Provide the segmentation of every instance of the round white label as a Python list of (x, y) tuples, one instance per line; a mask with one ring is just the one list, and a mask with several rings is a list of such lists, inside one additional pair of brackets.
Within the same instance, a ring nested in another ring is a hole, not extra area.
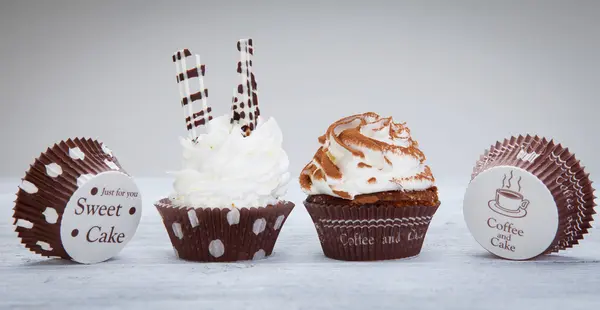
[(76, 262), (88, 264), (105, 261), (117, 255), (133, 236), (139, 223), (142, 210), (141, 197), (138, 188), (131, 177), (120, 172), (110, 171), (98, 174), (80, 186), (70, 199), (62, 216), (61, 227), (61, 240), (64, 248), (70, 257)]
[(542, 254), (550, 246), (556, 235), (558, 228), (558, 210), (552, 195), (545, 185), (536, 177), (528, 171), (513, 166), (498, 166), (482, 172), (472, 180), (465, 194), (463, 205), (463, 212), (466, 223), (471, 233), (479, 244), (492, 253), (503, 258), (517, 260), (529, 259)]

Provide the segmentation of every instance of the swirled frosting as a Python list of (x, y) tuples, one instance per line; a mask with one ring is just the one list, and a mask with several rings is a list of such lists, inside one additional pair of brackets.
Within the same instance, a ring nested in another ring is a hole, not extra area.
[(302, 171), (300, 177), (300, 183), (304, 192), (309, 195), (325, 194), (351, 200), (357, 195), (374, 193), (386, 191), (411, 191), (424, 190), (434, 186), (434, 178), (429, 167), (424, 164), (425, 156), (418, 147), (418, 143), (411, 138), (410, 131), (403, 123), (395, 123), (391, 117), (383, 118), (374, 113), (365, 113), (344, 118), (332, 124), (324, 135), (319, 138), (320, 147), (312, 160)]
[(282, 147), (282, 133), (275, 119), (271, 118), (265, 122), (259, 122), (257, 127), (249, 137), (242, 136), (240, 126), (230, 124), (230, 117), (226, 115), (214, 119), (207, 124), (207, 134), (201, 134), (196, 141), (186, 138), (181, 138), (181, 144), (183, 148), (183, 169), (172, 173), (175, 177), (174, 188), (175, 192), (170, 198), (174, 204), (184, 206), (217, 208), (222, 207), (236, 207), (240, 208), (261, 207), (276, 203), (280, 197), (285, 194), (290, 177), (288, 170), (289, 164), (288, 156)]

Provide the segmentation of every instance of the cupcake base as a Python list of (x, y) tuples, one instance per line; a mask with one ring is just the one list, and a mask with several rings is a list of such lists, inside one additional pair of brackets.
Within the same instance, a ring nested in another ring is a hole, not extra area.
[(346, 206), (321, 204), (305, 201), (304, 203), (315, 225), (324, 254), (329, 258), (348, 261), (368, 261), (398, 259), (419, 255), (430, 222), (439, 205), (435, 206), (410, 206), (400, 207), (385, 205)]
[(169, 199), (163, 199), (155, 204), (160, 214), (174, 249), (179, 258), (192, 261), (213, 262), (227, 262), (258, 259), (271, 255), (282, 227), (294, 206), (292, 202), (282, 201), (275, 205), (270, 205), (263, 208), (197, 208), (173, 206)]

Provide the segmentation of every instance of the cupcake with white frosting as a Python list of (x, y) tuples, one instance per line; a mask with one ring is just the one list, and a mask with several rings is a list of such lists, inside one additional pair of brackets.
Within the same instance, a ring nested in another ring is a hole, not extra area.
[(343, 260), (378, 260), (402, 258), (417, 255), (420, 251), (430, 222), (440, 203), (431, 169), (425, 163), (425, 156), (410, 135), (410, 130), (402, 123), (395, 123), (391, 117), (383, 118), (374, 113), (365, 113), (344, 118), (331, 125), (325, 134), (319, 138), (320, 147), (311, 161), (303, 170), (300, 176), (301, 187), (308, 196), (304, 203), (315, 224), (325, 255), (331, 258)]
[(182, 104), (190, 137), (180, 139), (183, 150), (183, 169), (171, 173), (175, 178), (173, 193), (155, 204), (160, 213), (176, 253), (180, 258), (197, 261), (232, 261), (264, 258), (272, 253), (277, 238), (286, 219), (294, 207), (293, 203), (282, 200), (290, 180), (288, 156), (282, 147), (282, 133), (274, 117), (264, 121), (258, 108), (257, 84), (252, 69), (253, 48), (251, 39), (238, 41), (240, 56), (237, 69), (242, 81), (235, 89), (231, 113), (212, 119), (212, 109), (206, 104), (208, 93), (203, 82), (206, 67), (201, 64), (198, 55), (193, 55), (187, 48), (172, 55), (177, 69), (177, 81), (180, 87)]

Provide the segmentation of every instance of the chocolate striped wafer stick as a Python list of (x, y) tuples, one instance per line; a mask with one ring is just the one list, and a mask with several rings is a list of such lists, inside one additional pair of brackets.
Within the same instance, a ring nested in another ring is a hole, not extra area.
[[(213, 118), (210, 114), (212, 109), (207, 104), (208, 90), (204, 86), (203, 78), (205, 74), (205, 65), (201, 64), (199, 55), (194, 55), (195, 64), (190, 68), (188, 68), (188, 60), (192, 63), (194, 62), (187, 58), (193, 58), (191, 53), (187, 48), (176, 52), (172, 57), (174, 63), (176, 68), (176, 80), (179, 86), (181, 102), (184, 112), (186, 127), (194, 140), (198, 137), (196, 127), (203, 126)], [(198, 88), (192, 93), (190, 82), (191, 79), (198, 79)], [(199, 99), (201, 102), (201, 107), (196, 103)]]
[(240, 60), (237, 65), (237, 71), (241, 78), (241, 82), (234, 91), (234, 95), (232, 101), (232, 113), (231, 124), (235, 123), (240, 124), (244, 136), (249, 136), (256, 127), (259, 114), (258, 103), (257, 85), (255, 77), (252, 71), (253, 44), (252, 39), (243, 39), (238, 41), (237, 48), (240, 53)]

